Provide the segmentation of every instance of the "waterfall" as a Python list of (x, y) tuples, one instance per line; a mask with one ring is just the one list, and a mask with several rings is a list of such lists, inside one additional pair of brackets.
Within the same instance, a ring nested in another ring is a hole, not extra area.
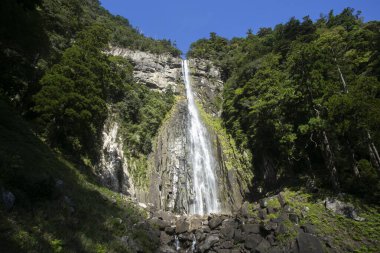
[(215, 176), (215, 171), (216, 163), (213, 154), (209, 137), (207, 130), (201, 122), (198, 110), (193, 95), (189, 73), (188, 65), (188, 61), (184, 60), (182, 63), (183, 74), (185, 82), (189, 117), (189, 132), (190, 146), (189, 161), (193, 173), (192, 184), (194, 194), (194, 198), (188, 211), (193, 214), (202, 214), (200, 215), (219, 212), (218, 193), (218, 189)]

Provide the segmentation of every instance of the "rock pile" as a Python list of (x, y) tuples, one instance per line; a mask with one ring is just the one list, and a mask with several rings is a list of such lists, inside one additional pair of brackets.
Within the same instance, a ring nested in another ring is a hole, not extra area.
[[(208, 252), (227, 253), (250, 252), (290, 252), (315, 253), (324, 252), (324, 248), (321, 242), (314, 234), (314, 230), (313, 226), (308, 224), (300, 227), (298, 224), (298, 217), (279, 195), (280, 208), (273, 208), (268, 206), (266, 200), (260, 201), (254, 208), (259, 215), (252, 215), (247, 209), (248, 204), (244, 204), (239, 212), (233, 215), (217, 214), (211, 214), (207, 216), (199, 216), (197, 215), (185, 216), (176, 215), (170, 212), (160, 211), (152, 213), (152, 217), (147, 221), (153, 227), (157, 228), (160, 232), (157, 236), (159, 237), (160, 245), (158, 252)], [(276, 214), (277, 218), (268, 219), (269, 214)], [(290, 240), (282, 240), (290, 236)]]

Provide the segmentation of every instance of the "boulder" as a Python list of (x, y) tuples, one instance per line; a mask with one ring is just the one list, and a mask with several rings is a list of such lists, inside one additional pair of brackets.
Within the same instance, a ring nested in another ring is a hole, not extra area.
[(229, 240), (227, 241), (225, 241), (220, 244), (220, 248), (226, 249), (230, 249), (233, 248), (234, 244), (233, 241)]
[(216, 228), (221, 225), (221, 224), (223, 220), (222, 221), (221, 217), (217, 216), (209, 220), (208, 224), (211, 230), (215, 229)]
[(195, 237), (197, 242), (201, 242), (202, 241), (206, 238), (206, 234), (204, 233), (203, 229), (199, 229), (195, 231)]
[(201, 227), (202, 225), (202, 221), (201, 219), (196, 217), (192, 217), (190, 220), (190, 226), (189, 231), (194, 231)]
[(241, 242), (243, 241), (243, 237), (241, 229), (235, 229), (234, 234), (234, 241), (237, 242)]
[(296, 224), (298, 224), (299, 223), (299, 219), (298, 215), (294, 213), (290, 213), (289, 216), (289, 220)]
[(208, 252), (215, 243), (219, 242), (219, 237), (216, 235), (209, 235), (205, 240), (205, 241), (200, 244), (198, 248), (201, 253), (206, 252)]
[(267, 210), (265, 209), (260, 209), (258, 214), (259, 218), (263, 220), (266, 219), (267, 215)]
[(260, 225), (258, 224), (246, 224), (242, 226), (243, 231), (247, 234), (259, 234), (260, 232)]
[(313, 225), (311, 224), (305, 224), (301, 226), (301, 227), (305, 233), (315, 234), (315, 229)]
[(263, 253), (268, 251), (268, 250), (271, 246), (269, 242), (265, 239), (263, 239), (255, 249), (257, 253)]
[(166, 245), (170, 243), (172, 240), (173, 242), (173, 236), (168, 235), (166, 232), (162, 231), (161, 231), (160, 235), (160, 239), (161, 245)]
[(276, 210), (272, 207), (267, 207), (267, 212), (268, 214), (272, 214), (277, 212), (277, 210)]
[(217, 249), (216, 252), (219, 253), (231, 253), (231, 250), (229, 249)]
[(261, 208), (266, 208), (268, 205), (267, 199), (260, 199), (259, 202)]
[(245, 243), (244, 244), (245, 248), (250, 249), (255, 249), (263, 239), (260, 235), (254, 234), (249, 234), (251, 235), (246, 235), (245, 239)]
[(321, 243), (318, 239), (318, 238), (310, 234), (305, 233), (302, 231), (301, 230), (297, 237), (296, 242), (297, 240), (297, 245), (299, 253), (324, 253), (323, 248)]
[(182, 219), (183, 220), (178, 220), (176, 223), (176, 233), (179, 234), (186, 232), (189, 230), (189, 224), (186, 220)]
[(170, 223), (167, 221), (160, 219), (156, 217), (152, 217), (154, 218), (150, 219), (150, 223), (153, 225), (157, 226), (160, 230), (165, 230), (166, 227), (170, 227)]
[(176, 228), (171, 226), (165, 228), (165, 232), (170, 235), (174, 235), (175, 233)]
[(284, 197), (283, 193), (279, 193), (277, 196), (278, 198), (279, 204), (280, 202), (281, 207), (284, 207), (286, 203), (285, 197)]
[(358, 216), (356, 211), (353, 205), (352, 204), (343, 202), (335, 199), (331, 199), (327, 198), (325, 201), (325, 208), (335, 213), (346, 216), (348, 218), (355, 219), (353, 220), (360, 221), (364, 221), (364, 218)]
[(232, 220), (225, 220), (222, 225), (221, 230), (220, 230), (223, 237), (229, 240), (233, 239), (235, 228), (235, 222)]

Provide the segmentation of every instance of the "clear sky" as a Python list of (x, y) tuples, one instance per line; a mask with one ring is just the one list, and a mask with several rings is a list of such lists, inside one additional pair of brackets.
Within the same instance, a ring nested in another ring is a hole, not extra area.
[(103, 6), (113, 14), (117, 14), (126, 17), (134, 27), (138, 28), (141, 32), (147, 36), (158, 39), (166, 38), (176, 42), (177, 46), (185, 53), (188, 49), (191, 43), (199, 39), (208, 37), (210, 32), (215, 32), (219, 35), (228, 38), (245, 36), (248, 29), (251, 28), (255, 34), (260, 27), (272, 27), (277, 24), (286, 22), (293, 16), (300, 19), (308, 14), (313, 20), (318, 19), (321, 13), (326, 14), (333, 8), (334, 13), (339, 13), (346, 7), (351, 7), (357, 10), (361, 10), (365, 21), (376, 20), (380, 20), (380, 0), (186, 0), (100, 0)]

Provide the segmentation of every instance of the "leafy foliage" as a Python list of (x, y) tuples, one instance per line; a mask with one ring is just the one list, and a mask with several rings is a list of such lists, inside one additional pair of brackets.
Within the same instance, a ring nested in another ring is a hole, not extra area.
[[(273, 182), (297, 181), (302, 177), (309, 181), (317, 179), (321, 186), (339, 188), (359, 194), (365, 193), (378, 197), (380, 192), (379, 184), (372, 180), (379, 179), (380, 167), (377, 149), (380, 143), (379, 119), (380, 85), (379, 79), (378, 48), (379, 22), (362, 23), (359, 12), (355, 14), (353, 9), (348, 8), (336, 16), (332, 12), (314, 22), (307, 16), (302, 21), (292, 18), (285, 24), (280, 24), (273, 28), (261, 28), (256, 35), (248, 31), (246, 38), (235, 38), (228, 40), (214, 34), (208, 39), (203, 39), (193, 43), (187, 56), (211, 59), (221, 67), (226, 83), (224, 93), (223, 116), (224, 124), (240, 146), (249, 148), (253, 154), (253, 165), (258, 183), (268, 187), (274, 186)], [(365, 187), (361, 182), (372, 182), (370, 187)], [(328, 173), (330, 180), (323, 177)]]

